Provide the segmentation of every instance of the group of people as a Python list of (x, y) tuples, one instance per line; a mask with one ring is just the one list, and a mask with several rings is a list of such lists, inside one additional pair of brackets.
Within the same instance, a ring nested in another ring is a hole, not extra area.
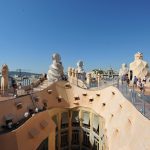
[(143, 78), (143, 81), (141, 78), (137, 78), (135, 75), (133, 81), (133, 86), (136, 87), (138, 87), (142, 93), (143, 92), (145, 91), (144, 84), (146, 84), (146, 77)]
[[(133, 82), (133, 87), (135, 87), (139, 88), (141, 92), (144, 92), (145, 91), (144, 84), (146, 84), (146, 77), (142, 78), (144, 79), (138, 78), (135, 76), (134, 75)], [(130, 83), (130, 80), (128, 76), (128, 74), (126, 74), (122, 76), (121, 80), (122, 84), (125, 82), (126, 82), (129, 87)]]
[(129, 87), (130, 81), (130, 80), (128, 76), (128, 74), (126, 74), (122, 76), (121, 79), (122, 85), (125, 81)]

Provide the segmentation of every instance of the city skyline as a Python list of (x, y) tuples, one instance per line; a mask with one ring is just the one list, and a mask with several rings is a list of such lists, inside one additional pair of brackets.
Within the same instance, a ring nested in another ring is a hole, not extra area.
[(128, 64), (134, 60), (134, 54), (139, 51), (144, 54), (144, 60), (150, 62), (150, 47), (149, 43), (150, 35), (150, 13), (149, 6), (150, 2), (146, 0), (130, 1), (129, 0), (122, 2), (118, 0), (114, 1), (110, 1), (94, 0), (95, 1), (79, 0), (73, 1), (68, 0), (60, 1), (61, 0), (51, 1), (46, 0), (44, 1), (39, 0), (37, 1), (33, 0), (21, 1), (17, 0), (13, 1), (8, 0), (6, 1), (0, 1), (0, 50), (1, 56), (0, 61), (0, 65), (5, 63), (8, 64), (10, 70), (15, 70), (21, 68), (26, 70), (30, 70), (30, 72), (42, 73), (45, 72), (46, 74), (51, 63), (51, 57), (54, 52), (60, 53), (65, 70), (70, 66), (75, 67), (78, 60), (83, 60), (85, 70), (89, 70), (97, 68), (102, 68), (107, 69), (111, 67), (118, 70), (123, 62)]
[[(69, 57), (72, 55), (65, 55), (65, 53), (59, 53), (62, 51), (52, 51), (48, 53), (43, 53), (44, 57), (41, 58), (42, 57), (33, 56), (34, 54), (34, 52), (29, 52), (30, 56), (22, 57), (24, 55), (19, 53), (16, 58), (14, 55), (14, 58), (15, 59), (10, 59), (10, 55), (12, 57), (14, 54), (14, 50), (12, 55), (12, 53), (11, 52), (7, 52), (9, 53), (9, 57), (7, 54), (3, 52), (1, 56), (3, 56), (1, 60), (0, 61), (0, 65), (7, 64), (9, 68), (10, 71), (16, 71), (19, 69), (20, 69), (24, 72), (41, 73), (47, 73), (48, 70), (50, 65), (52, 64), (52, 55), (53, 53), (57, 53), (61, 54), (61, 59), (64, 67), (64, 71), (66, 72), (68, 67), (72, 67), (76, 68), (77, 67), (76, 63), (80, 60), (84, 61), (84, 67), (86, 71), (90, 71), (94, 69), (104, 69), (106, 70), (111, 68), (117, 71), (119, 71), (120, 67), (121, 67), (122, 63), (126, 63), (129, 68), (129, 63), (130, 63), (134, 60), (134, 54), (138, 51), (135, 51), (129, 54), (125, 53), (126, 57), (125, 58), (121, 57), (124, 61), (120, 61), (120, 63), (118, 64), (112, 63), (114, 64), (109, 64), (103, 61), (104, 62), (99, 61), (99, 63), (93, 62), (92, 66), (91, 63), (90, 65), (91, 61), (95, 61), (92, 59), (95, 57), (101, 57), (101, 55), (98, 55), (102, 52), (91, 53), (90, 55), (92, 55), (94, 56), (90, 58), (86, 58), (87, 55), (77, 57), (73, 55), (73, 57)], [(107, 53), (103, 53), (103, 57), (108, 56)], [(115, 60), (116, 59), (117, 61), (117, 57), (111, 60), (110, 61), (110, 62)], [(127, 57), (127, 55), (129, 55), (132, 57)], [(145, 54), (144, 56), (144, 60), (146, 60), (145, 58)], [(68, 61), (64, 61), (67, 59), (68, 59)], [(73, 59), (73, 60), (70, 59), (74, 58)], [(41, 66), (38, 66), (39, 64)], [(36, 68), (33, 67), (36, 66)], [(73, 52), (68, 52), (71, 53)], [(3, 55), (6, 54), (5, 56)], [(133, 55), (131, 55), (132, 53)], [(17, 62), (16, 60), (17, 58)], [(37, 63), (38, 65), (36, 65)], [(97, 56), (96, 55), (97, 53)], [(39, 60), (40, 59), (40, 62)], [(107, 62), (107, 59), (106, 60)], [(6, 61), (3, 61), (4, 60)], [(69, 63), (70, 62), (72, 63)], [(42, 70), (44, 71), (41, 71)]]

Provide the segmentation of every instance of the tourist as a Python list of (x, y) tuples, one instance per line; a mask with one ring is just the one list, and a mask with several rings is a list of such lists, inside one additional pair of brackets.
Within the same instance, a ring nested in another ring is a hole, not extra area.
[(133, 86), (137, 87), (137, 83), (138, 79), (135, 75), (133, 81)]
[(132, 81), (133, 75), (132, 70), (130, 70), (130, 81)]
[(125, 82), (126, 76), (124, 75), (122, 75), (121, 80), (123, 85), (124, 80)]
[(130, 80), (128, 76), (126, 76), (126, 80), (128, 87), (130, 83)]
[(137, 82), (137, 87), (141, 90), (139, 91), (144, 92), (144, 84), (142, 83), (140, 77), (139, 80)]

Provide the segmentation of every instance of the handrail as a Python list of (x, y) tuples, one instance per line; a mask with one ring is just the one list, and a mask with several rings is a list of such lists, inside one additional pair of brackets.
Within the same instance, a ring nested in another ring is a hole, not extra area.
[(145, 96), (143, 92), (139, 93), (140, 92), (135, 91), (134, 87), (128, 87), (127, 83), (126, 82), (122, 84), (119, 83), (119, 80), (116, 86), (118, 89), (123, 95), (127, 99), (131, 102), (140, 113), (148, 119), (150, 120), (150, 109), (149, 111), (150, 105), (150, 96)]
[[(107, 87), (116, 85), (117, 84), (117, 80), (114, 79), (106, 80), (107, 79), (101, 80), (99, 87), (98, 84), (94, 82), (94, 84), (93, 82), (89, 88), (87, 84), (84, 80), (84, 82), (78, 79), (79, 80), (72, 79), (70, 82), (70, 83), (79, 87), (85, 89), (84, 87), (86, 87), (86, 89), (93, 91), (94, 90), (98, 90), (103, 89)], [(79, 86), (78, 82), (80, 81), (83, 82), (83, 86)]]
[[(127, 83), (124, 81), (123, 85), (119, 83), (119, 78), (115, 79), (117, 80), (113, 79), (105, 80), (101, 80), (101, 84), (98, 86), (92, 87), (92, 86), (87, 88), (87, 90), (91, 91), (104, 89), (105, 88), (111, 86), (117, 87), (120, 92), (122, 93), (125, 98), (131, 102), (140, 113), (148, 119), (150, 120), (150, 109), (149, 111), (150, 105), (150, 96), (147, 96), (143, 94), (145, 93), (140, 93), (136, 91), (135, 91), (134, 87), (128, 87)], [(79, 87), (76, 83), (77, 83), (79, 82), (75, 81), (71, 83)], [(82, 88), (81, 86), (80, 88)]]

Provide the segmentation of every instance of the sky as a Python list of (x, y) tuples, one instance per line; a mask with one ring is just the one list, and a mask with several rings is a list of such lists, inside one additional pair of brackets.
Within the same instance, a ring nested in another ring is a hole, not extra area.
[(76, 67), (77, 60), (83, 60), (85, 70), (90, 70), (96, 68), (108, 69), (111, 67), (118, 70), (122, 63), (126, 63), (128, 64), (133, 61), (135, 52), (141, 51), (144, 55), (144, 59), (150, 63), (150, 0), (0, 0), (0, 66), (5, 63), (9, 65), (9, 70), (13, 70), (20, 69), (32, 72), (41, 73), (47, 72), (50, 65), (52, 62), (51, 57), (54, 52), (60, 53), (65, 70), (68, 67)]

